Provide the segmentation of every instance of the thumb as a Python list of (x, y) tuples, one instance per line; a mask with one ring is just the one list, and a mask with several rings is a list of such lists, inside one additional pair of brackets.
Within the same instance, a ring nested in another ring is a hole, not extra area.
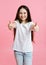
[(36, 27), (37, 23), (37, 21), (35, 24)]
[(10, 23), (11, 23), (10, 19), (9, 22)]

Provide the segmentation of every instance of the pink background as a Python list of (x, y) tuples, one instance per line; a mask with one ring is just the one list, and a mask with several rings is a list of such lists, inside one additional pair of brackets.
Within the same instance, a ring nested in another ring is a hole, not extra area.
[(39, 32), (35, 32), (35, 38), (34, 36), (35, 40), (36, 43), (35, 44), (33, 43), (34, 48), (33, 57), (33, 65), (46, 65), (46, 0), (0, 0), (0, 65), (16, 65), (14, 54), (12, 49), (13, 41), (13, 29), (11, 32), (8, 28), (8, 24), (9, 20), (13, 21), (16, 15), (17, 8), (22, 4), (24, 4), (28, 6), (30, 10), (32, 18), (33, 21), (38, 23), (38, 24), (40, 28)]

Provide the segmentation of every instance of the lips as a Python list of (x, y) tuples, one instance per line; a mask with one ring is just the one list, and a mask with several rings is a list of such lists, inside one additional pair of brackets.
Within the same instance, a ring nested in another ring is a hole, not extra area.
[(22, 15), (21, 18), (24, 18)]

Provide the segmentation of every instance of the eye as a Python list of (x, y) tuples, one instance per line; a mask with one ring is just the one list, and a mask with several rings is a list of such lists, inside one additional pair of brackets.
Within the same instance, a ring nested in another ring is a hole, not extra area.
[(22, 14), (22, 12), (19, 12), (19, 14)]
[(23, 13), (26, 14), (26, 12)]

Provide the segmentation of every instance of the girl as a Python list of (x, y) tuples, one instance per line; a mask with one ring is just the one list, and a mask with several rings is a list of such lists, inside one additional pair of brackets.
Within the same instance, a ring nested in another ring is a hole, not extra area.
[[(33, 53), (32, 55), (33, 51), (33, 47), (32, 43), (33, 39), (33, 33), (34, 31), (38, 31), (39, 27), (38, 27), (37, 23), (34, 23), (31, 18), (30, 12), (27, 6), (23, 5), (19, 7), (17, 12), (16, 17), (14, 22), (9, 22), (8, 26), (10, 30), (13, 29), (14, 29), (14, 42), (13, 47), (14, 53), (17, 63), (17, 65), (32, 65), (32, 57)], [(15, 34), (16, 31), (16, 36)]]

